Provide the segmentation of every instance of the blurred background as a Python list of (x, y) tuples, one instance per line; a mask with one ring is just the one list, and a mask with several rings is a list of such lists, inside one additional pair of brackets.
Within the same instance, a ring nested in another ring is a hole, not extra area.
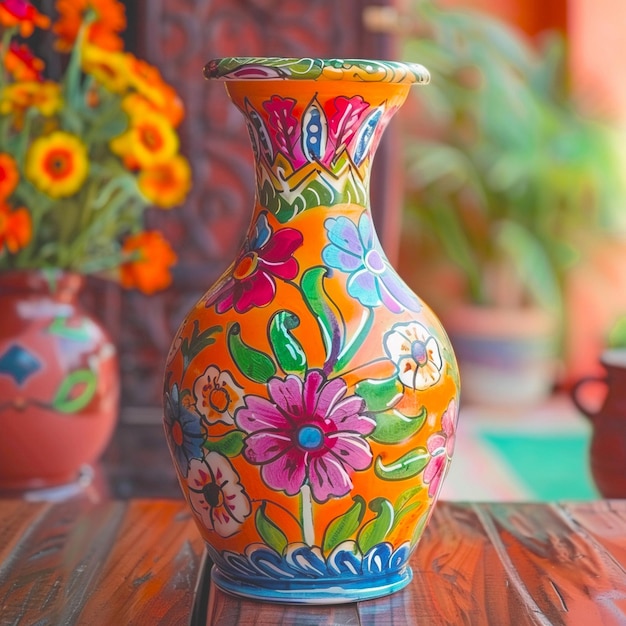
[[(252, 208), (253, 169), (246, 131), (239, 113), (229, 103), (222, 88), (202, 81), (202, 67), (211, 58), (234, 55), (398, 58), (420, 62), (432, 72), (432, 85), (413, 89), (408, 103), (393, 122), (377, 155), (371, 188), (374, 217), (385, 251), (404, 279), (440, 315), (458, 353), (463, 379), (462, 407), (455, 459), (443, 497), (463, 499), (585, 499), (599, 497), (589, 473), (588, 448), (592, 427), (569, 398), (573, 385), (583, 377), (604, 374), (599, 358), (605, 348), (623, 343), (622, 316), (626, 314), (626, 222), (622, 133), (626, 122), (626, 88), (622, 68), (626, 45), (620, 31), (626, 19), (626, 5), (620, 0), (341, 0), (341, 11), (332, 0), (127, 0), (127, 47), (156, 66), (180, 94), (187, 112), (181, 131), (184, 151), (193, 168), (194, 186), (184, 207), (151, 215), (152, 226), (161, 229), (179, 254), (172, 288), (150, 298), (109, 285), (94, 290), (93, 299), (120, 348), (123, 385), (120, 429), (159, 424), (163, 365), (171, 338), (185, 313), (235, 256)], [(117, 438), (104, 459), (120, 472), (126, 444)], [(590, 406), (601, 402), (602, 390), (588, 395)]]

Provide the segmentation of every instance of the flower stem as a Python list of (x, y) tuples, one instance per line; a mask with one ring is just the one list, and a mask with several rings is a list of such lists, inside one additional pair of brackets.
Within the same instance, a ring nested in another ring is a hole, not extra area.
[(300, 490), (301, 498), (301, 521), (304, 543), (310, 546), (315, 546), (315, 535), (313, 522), (311, 493), (310, 486), (306, 483), (302, 485)]

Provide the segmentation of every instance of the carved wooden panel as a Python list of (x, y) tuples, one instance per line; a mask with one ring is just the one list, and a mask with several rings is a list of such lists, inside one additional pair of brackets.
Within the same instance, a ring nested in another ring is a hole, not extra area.
[[(130, 33), (129, 42), (139, 56), (158, 66), (166, 79), (175, 86), (186, 107), (186, 119), (181, 129), (183, 151), (191, 162), (194, 180), (193, 189), (183, 207), (169, 211), (155, 211), (150, 217), (152, 226), (162, 229), (177, 251), (179, 258), (173, 287), (164, 293), (148, 298), (136, 293), (124, 293), (115, 332), (120, 350), (124, 407), (160, 405), (161, 375), (170, 340), (186, 312), (232, 260), (245, 231), (252, 208), (254, 188), (252, 157), (243, 120), (240, 114), (229, 102), (222, 86), (208, 83), (202, 79), (202, 68), (209, 59), (224, 56), (300, 56), (393, 58), (387, 36), (367, 34), (362, 26), (362, 10), (371, 3), (361, 0), (285, 0), (142, 0), (127, 3)], [(392, 228), (385, 234), (385, 225), (397, 210), (397, 197), (389, 198), (393, 151), (389, 148), (394, 136), (391, 132), (379, 149), (373, 173), (372, 189), (373, 209), (383, 243), (389, 238)]]

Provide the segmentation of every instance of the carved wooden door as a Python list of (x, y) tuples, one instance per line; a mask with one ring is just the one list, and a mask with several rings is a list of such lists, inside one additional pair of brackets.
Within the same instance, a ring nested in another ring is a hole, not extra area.
[[(214, 83), (210, 86), (202, 79), (202, 68), (209, 59), (224, 56), (261, 56), (394, 58), (392, 42), (388, 36), (365, 32), (362, 17), (364, 9), (374, 3), (363, 0), (184, 0), (141, 0), (127, 2), (129, 22), (129, 43), (139, 56), (157, 65), (166, 79), (175, 86), (186, 107), (186, 118), (181, 131), (184, 151), (192, 164), (194, 183), (192, 191), (184, 206), (170, 211), (156, 211), (150, 215), (151, 226), (161, 228), (177, 251), (179, 258), (173, 285), (167, 292), (148, 298), (136, 293), (120, 293), (109, 289), (107, 318), (117, 340), (122, 370), (124, 415), (128, 419), (136, 418), (138, 407), (158, 406), (161, 402), (162, 372), (171, 337), (187, 311), (233, 259), (247, 226), (254, 195), (253, 161), (242, 116), (228, 101), (224, 90)], [(394, 129), (390, 129), (377, 154), (372, 183), (372, 205), (380, 236), (393, 261), (399, 200), (394, 181)]]

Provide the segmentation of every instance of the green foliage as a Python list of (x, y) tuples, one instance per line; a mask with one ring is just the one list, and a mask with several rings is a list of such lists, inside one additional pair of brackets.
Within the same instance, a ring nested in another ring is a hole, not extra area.
[[(498, 20), (476, 11), (440, 8), (433, 0), (412, 0), (411, 9), (415, 19), (411, 35), (405, 38), (403, 57), (423, 63), (433, 75), (430, 86), (412, 91), (419, 100), (420, 114), (406, 147), (409, 210), (433, 250), (455, 264), (465, 276), (469, 298), (477, 304), (500, 304), (503, 298), (511, 299), (511, 286), (517, 285), (514, 304), (535, 303), (559, 313), (564, 274), (580, 256), (581, 243), (610, 232), (623, 225), (623, 188), (615, 129), (585, 114), (568, 85), (565, 41), (554, 33), (536, 45)], [(496, 275), (507, 287), (504, 296), (491, 279)]]

